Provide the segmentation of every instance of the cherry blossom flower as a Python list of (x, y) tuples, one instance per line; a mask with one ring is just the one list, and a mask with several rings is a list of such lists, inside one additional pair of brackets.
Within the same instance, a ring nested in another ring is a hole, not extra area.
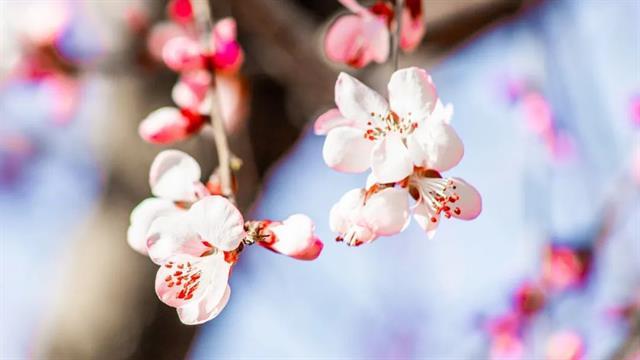
[(543, 260), (543, 267), (542, 278), (546, 286), (557, 291), (564, 290), (570, 287), (582, 285), (589, 274), (591, 253), (587, 251), (579, 251), (568, 246), (556, 245), (551, 245), (546, 249)]
[(524, 317), (529, 317), (539, 312), (545, 306), (545, 295), (541, 286), (533, 282), (525, 281), (516, 290), (512, 300), (513, 304), (513, 307), (518, 314)]
[(320, 240), (314, 233), (315, 227), (311, 219), (305, 215), (301, 214), (295, 214), (281, 222), (277, 222), (265, 221), (259, 222), (259, 231), (261, 238), (258, 243), (264, 247), (278, 253), (301, 260), (313, 260), (318, 257), (323, 248), (323, 244)]
[(545, 358), (548, 360), (579, 360), (584, 359), (584, 341), (580, 335), (573, 331), (562, 331), (552, 335), (548, 341)]
[(517, 314), (511, 313), (507, 313), (490, 321), (488, 325), (488, 331), (491, 343), (489, 358), (493, 360), (518, 360), (523, 358), (524, 352), (524, 343), (521, 334), (522, 320)]
[(194, 203), (188, 211), (173, 214), (157, 218), (149, 227), (147, 244), (150, 258), (160, 266), (156, 278), (155, 287), (159, 299), (168, 305), (176, 308), (180, 319), (183, 323), (191, 325), (203, 323), (217, 316), (226, 305), (230, 294), (228, 279), (232, 263), (226, 261), (225, 251), (232, 251), (238, 248), (245, 236), (243, 217), (230, 201), (220, 196), (207, 196)]
[(374, 241), (377, 237), (394, 235), (402, 231), (407, 225), (410, 213), (407, 194), (405, 190), (394, 188), (387, 188), (367, 196), (365, 189), (354, 189), (346, 193), (332, 208), (330, 212), (330, 224), (331, 230), (340, 234), (336, 240), (344, 241), (348, 246), (357, 246)]
[[(369, 8), (364, 7), (354, 0), (339, 0), (351, 13), (337, 18), (330, 26), (325, 36), (324, 43), (325, 53), (330, 60), (348, 65), (355, 68), (361, 68), (372, 62), (383, 63), (388, 59), (390, 32), (397, 26), (395, 22), (393, 4), (388, 1), (377, 1)], [(404, 3), (400, 33), (400, 48), (406, 51), (413, 51), (421, 41), (425, 32), (425, 23), (422, 10), (421, 0), (409, 0)]]
[(147, 255), (147, 233), (153, 221), (161, 216), (187, 211), (184, 206), (194, 202), (200, 198), (209, 195), (207, 188), (200, 182), (201, 170), (195, 159), (183, 152), (176, 150), (165, 150), (157, 155), (151, 166), (149, 181), (154, 197), (145, 199), (131, 212), (130, 225), (127, 232), (127, 241), (133, 249), (143, 254)]
[(396, 71), (391, 77), (388, 87), (390, 102), (356, 79), (344, 73), (340, 74), (336, 83), (335, 98), (338, 109), (333, 109), (319, 117), (315, 124), (316, 134), (327, 134), (323, 150), (323, 157), (328, 166), (343, 172), (362, 172), (371, 167), (374, 177), (381, 183), (388, 183), (400, 181), (412, 173), (414, 166), (426, 167), (442, 171), (448, 170), (459, 162), (463, 154), (462, 142), (448, 122), (451, 112), (451, 107), (445, 107), (438, 101), (435, 88), (425, 70), (413, 67)]

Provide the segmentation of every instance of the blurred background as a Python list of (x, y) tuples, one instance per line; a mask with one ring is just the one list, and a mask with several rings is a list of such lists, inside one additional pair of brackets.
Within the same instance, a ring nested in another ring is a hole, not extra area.
[[(421, 66), (431, 71), (442, 99), (455, 105), (453, 124), (465, 143), (465, 158), (452, 174), (473, 183), (483, 196), (484, 212), (473, 222), (445, 222), (432, 241), (413, 223), (403, 234), (354, 249), (335, 242), (328, 225), (328, 211), (345, 191), (364, 185), (365, 176), (334, 173), (322, 162), (322, 139), (309, 129), (316, 116), (333, 106), (333, 88), (338, 71), (347, 71), (382, 92), (393, 69), (391, 65), (375, 65), (356, 71), (328, 63), (321, 51), (322, 35), (332, 20), (346, 10), (336, 1), (270, 0), (212, 0), (214, 17), (235, 16), (246, 59), (240, 73), (245, 115), (230, 134), (231, 148), (245, 162), (238, 174), (240, 205), (250, 218), (281, 219), (299, 211), (312, 216), (326, 248), (315, 262), (300, 262), (253, 247), (244, 253), (231, 278), (232, 299), (219, 317), (200, 327), (182, 326), (174, 310), (160, 303), (153, 290), (156, 266), (126, 245), (126, 232), (132, 207), (151, 194), (147, 180), (151, 160), (163, 147), (142, 142), (137, 133), (138, 123), (154, 109), (171, 104), (171, 89), (177, 77), (153, 57), (152, 37), (167, 17), (166, 2), (146, 0), (0, 0), (0, 224), (2, 280), (0, 287), (0, 358), (120, 359), (237, 358), (562, 359), (640, 359), (640, 3), (636, 0), (535, 1), (503, 0), (427, 0), (423, 3), (428, 32), (416, 52), (400, 55), (400, 66)], [(211, 138), (204, 135), (174, 146), (192, 154), (209, 174), (217, 164)]]

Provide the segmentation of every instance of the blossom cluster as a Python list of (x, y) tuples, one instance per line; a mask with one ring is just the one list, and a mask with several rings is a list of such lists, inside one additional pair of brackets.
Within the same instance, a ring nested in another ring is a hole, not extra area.
[(431, 78), (425, 70), (412, 67), (399, 70), (393, 73), (388, 85), (389, 101), (353, 77), (345, 73), (339, 75), (335, 88), (335, 100), (337, 107), (322, 114), (315, 122), (315, 133), (326, 137), (323, 149), (323, 157), (326, 164), (337, 171), (352, 173), (361, 173), (371, 169), (366, 186), (348, 191), (330, 211), (330, 225), (332, 230), (339, 233), (338, 239), (353, 247), (373, 241), (379, 236), (394, 235), (404, 230), (412, 216), (431, 238), (434, 234), (442, 217), (468, 220), (476, 218), (481, 211), (482, 204), (480, 195), (475, 188), (460, 178), (443, 177), (442, 172), (450, 170), (460, 162), (464, 152), (462, 142), (450, 124), (453, 111), (452, 105), (444, 105), (439, 98)]
[(186, 324), (200, 324), (217, 316), (227, 303), (230, 293), (228, 277), (244, 246), (256, 243), (272, 251), (301, 260), (312, 260), (318, 257), (323, 247), (322, 242), (314, 235), (314, 223), (305, 215), (296, 214), (283, 221), (245, 221), (241, 213), (232, 202), (216, 193), (215, 177), (205, 183), (201, 182), (201, 169), (195, 159), (183, 152), (176, 150), (166, 150), (158, 154), (151, 166), (149, 180), (153, 196), (144, 200), (132, 211), (127, 236), (128, 243), (133, 249), (147, 256), (160, 267), (157, 273), (155, 284), (156, 292), (161, 301), (177, 309), (180, 320)]
[[(189, 1), (175, 0), (168, 4), (167, 10), (173, 21), (156, 24), (151, 30), (148, 40), (149, 53), (155, 58), (161, 61), (170, 69), (179, 74), (179, 78), (172, 90), (171, 96), (177, 107), (167, 106), (158, 109), (149, 114), (139, 126), (139, 134), (146, 141), (157, 144), (168, 144), (185, 139), (200, 132), (210, 120), (211, 107), (218, 107), (228, 132), (237, 130), (245, 114), (245, 88), (238, 72), (244, 60), (244, 53), (237, 39), (236, 21), (232, 18), (225, 18), (218, 21), (213, 27), (207, 44), (203, 44), (195, 22), (193, 10)], [(212, 88), (215, 83), (215, 97)]]

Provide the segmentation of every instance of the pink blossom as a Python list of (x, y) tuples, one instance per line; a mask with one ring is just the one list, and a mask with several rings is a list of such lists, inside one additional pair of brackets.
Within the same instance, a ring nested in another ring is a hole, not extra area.
[(236, 250), (245, 236), (243, 217), (239, 212), (226, 198), (219, 196), (207, 196), (194, 203), (188, 211), (157, 218), (151, 225), (147, 235), (147, 244), (150, 258), (160, 266), (156, 278), (156, 292), (160, 300), (166, 304), (176, 308), (181, 321), (190, 325), (203, 323), (217, 316), (227, 303), (230, 294), (228, 279), (232, 264), (225, 260), (225, 251)]
[(217, 22), (213, 30), (212, 39), (213, 43), (212, 46), (213, 50), (212, 59), (215, 68), (222, 71), (234, 73), (238, 71), (244, 60), (244, 54), (237, 39), (237, 32), (236, 23), (233, 18), (228, 17), (222, 19)]
[(330, 224), (331, 230), (340, 234), (337, 240), (343, 241), (350, 246), (357, 246), (374, 241), (379, 236), (388, 236), (396, 234), (404, 230), (408, 222), (410, 213), (407, 194), (405, 190), (394, 188), (386, 188), (367, 196), (365, 189), (354, 189), (346, 193), (332, 208), (330, 212)]
[(525, 317), (531, 316), (539, 312), (545, 306), (545, 295), (541, 287), (537, 284), (532, 282), (526, 281), (518, 287), (513, 297), (513, 306), (518, 315)]
[[(387, 1), (378, 1), (369, 8), (364, 7), (354, 0), (339, 0), (345, 7), (350, 10), (351, 14), (343, 15), (337, 18), (329, 27), (325, 36), (324, 43), (325, 53), (330, 60), (348, 65), (355, 68), (361, 68), (373, 61), (380, 63), (385, 62), (389, 55), (389, 46), (390, 32), (397, 26), (395, 22), (393, 4)], [(425, 32), (425, 24), (420, 0), (410, 0), (405, 2), (402, 15), (402, 24), (400, 34), (400, 47), (406, 51), (413, 51), (421, 41)]]
[(388, 85), (390, 103), (379, 94), (349, 75), (341, 72), (336, 84), (335, 99), (340, 115), (334, 110), (321, 116), (317, 121), (316, 128), (327, 135), (323, 150), (323, 157), (328, 166), (343, 172), (362, 172), (371, 167), (375, 178), (381, 183), (398, 182), (413, 173), (413, 166), (427, 167), (442, 171), (447, 170), (456, 165), (463, 155), (463, 146), (458, 136), (448, 123), (452, 110), (439, 103), (435, 88), (429, 75), (422, 69), (413, 67), (396, 71), (392, 76)]
[(522, 325), (521, 318), (515, 314), (510, 313), (491, 320), (488, 325), (488, 329), (491, 342), (489, 359), (494, 360), (519, 360), (524, 358), (524, 346), (522, 338), (520, 334)]
[(143, 200), (131, 213), (130, 224), (127, 233), (127, 241), (133, 249), (143, 254), (147, 255), (147, 233), (153, 221), (161, 216), (184, 212), (184, 204), (190, 204), (210, 194), (200, 181), (201, 171), (199, 166), (195, 160), (187, 154), (177, 150), (167, 150), (158, 154), (151, 165), (149, 181), (154, 197)]
[(570, 287), (580, 285), (585, 279), (588, 274), (589, 266), (589, 262), (588, 255), (581, 256), (577, 251), (566, 246), (552, 245), (546, 251), (543, 260), (543, 272), (542, 276), (544, 283), (552, 289), (558, 291), (566, 289)]
[(546, 360), (580, 360), (585, 358), (584, 355), (585, 348), (584, 347), (584, 342), (581, 336), (575, 332), (566, 330), (558, 332), (552, 335), (548, 341), (546, 351)]
[(192, 22), (194, 17), (193, 10), (191, 3), (191, 0), (170, 0), (167, 6), (167, 12), (170, 18), (177, 23), (182, 24), (186, 24)]
[(631, 99), (630, 106), (630, 114), (632, 122), (635, 126), (640, 127), (640, 95), (636, 95)]
[(323, 243), (320, 240), (314, 233), (315, 227), (311, 219), (305, 215), (300, 214), (296, 214), (291, 216), (282, 222), (270, 222), (265, 226), (264, 233), (268, 234), (268, 237), (259, 242), (259, 244), (275, 252), (301, 260), (313, 260), (318, 257), (323, 247)]
[(156, 144), (167, 144), (186, 139), (190, 136), (198, 132), (204, 124), (204, 118), (198, 114), (195, 114), (188, 110), (182, 110), (171, 107), (162, 107), (149, 114), (139, 125), (139, 134), (145, 141)]
[(177, 72), (188, 71), (198, 69), (204, 66), (199, 43), (196, 40), (186, 36), (177, 36), (168, 40), (164, 45), (162, 49), (162, 58), (167, 67)]

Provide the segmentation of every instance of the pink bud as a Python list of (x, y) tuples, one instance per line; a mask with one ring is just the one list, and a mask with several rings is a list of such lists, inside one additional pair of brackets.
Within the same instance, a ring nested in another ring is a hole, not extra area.
[(537, 284), (530, 282), (524, 282), (516, 291), (513, 298), (514, 307), (519, 314), (525, 316), (531, 316), (538, 312), (545, 305), (545, 296), (541, 288)]
[(162, 52), (162, 58), (166, 65), (171, 69), (178, 72), (192, 70), (202, 67), (203, 63), (199, 44), (196, 41), (185, 36), (179, 36), (168, 41), (164, 46)]
[(167, 144), (184, 139), (200, 130), (204, 122), (202, 117), (185, 111), (181, 111), (175, 108), (169, 107), (163, 107), (149, 114), (141, 123), (139, 127), (139, 134), (145, 141), (156, 144)]
[(543, 281), (554, 290), (563, 290), (570, 287), (580, 285), (585, 279), (588, 274), (588, 255), (581, 257), (577, 251), (565, 246), (551, 246), (547, 251), (543, 260)]
[(193, 9), (190, 0), (171, 0), (167, 5), (167, 12), (170, 18), (176, 22), (182, 24), (190, 22), (193, 20)]
[(212, 59), (214, 66), (219, 70), (232, 72), (236, 72), (240, 67), (244, 59), (244, 54), (237, 40), (236, 21), (232, 18), (226, 18), (217, 22), (213, 31), (213, 37), (212, 35), (214, 53)]
[(283, 222), (272, 222), (267, 225), (266, 231), (271, 233), (271, 237), (267, 240), (258, 242), (263, 246), (275, 252), (301, 260), (313, 260), (318, 257), (323, 247), (323, 243), (314, 235), (314, 225), (310, 218), (305, 215), (300, 214), (296, 214), (291, 216)]

